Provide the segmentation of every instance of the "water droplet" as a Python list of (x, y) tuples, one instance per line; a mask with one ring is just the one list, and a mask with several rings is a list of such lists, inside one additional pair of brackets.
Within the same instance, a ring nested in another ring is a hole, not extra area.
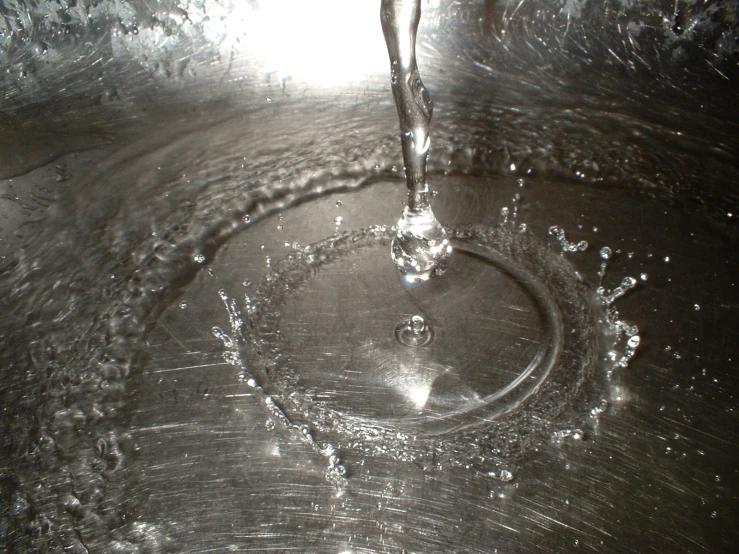
[(605, 246), (600, 250), (599, 254), (601, 258), (605, 260), (609, 260), (610, 259), (612, 255), (612, 251), (610, 247), (606, 246)]
[(411, 347), (425, 346), (431, 343), (434, 337), (434, 331), (421, 316), (415, 315), (409, 319), (404, 320), (397, 324), (395, 330), (395, 338), (402, 344)]
[(411, 329), (414, 334), (418, 335), (422, 333), (425, 329), (425, 322), (423, 318), (419, 316), (413, 316), (411, 319)]
[(621, 286), (625, 288), (633, 288), (636, 284), (637, 282), (635, 278), (628, 276), (622, 280)]

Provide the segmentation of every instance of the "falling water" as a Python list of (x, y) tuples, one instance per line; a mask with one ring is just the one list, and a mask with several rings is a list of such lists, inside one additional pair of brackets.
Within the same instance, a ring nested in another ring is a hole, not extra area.
[(452, 249), (446, 232), (433, 214), (430, 204), (430, 193), (426, 177), (427, 158), (430, 146), (429, 125), (433, 110), (433, 104), (429, 93), (420, 78), (415, 55), (416, 35), (421, 13), (421, 0), (382, 0), (381, 21), (391, 63), (391, 83), (400, 123), (402, 147), (408, 191), (407, 204), (398, 223), (398, 229), (391, 248), (393, 260), (404, 275), (406, 282), (411, 283), (440, 275), (447, 269)]

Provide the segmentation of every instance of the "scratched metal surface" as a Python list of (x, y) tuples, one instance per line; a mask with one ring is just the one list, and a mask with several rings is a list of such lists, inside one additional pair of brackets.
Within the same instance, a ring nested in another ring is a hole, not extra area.
[[(244, 294), (266, 274), (265, 253), (280, 258), (282, 242), (309, 243), (333, 234), (338, 212), (346, 229), (394, 222), (403, 191), (397, 186), (397, 143), (375, 3), (360, 1), (354, 11), (326, 1), (318, 7), (338, 10), (333, 19), (293, 2), (111, 3), (1, 2), (0, 45), (0, 256), (0, 393), (3, 429), (0, 468), (0, 552), (569, 552), (733, 552), (737, 541), (737, 291), (736, 231), (737, 197), (736, 8), (733, 3), (508, 2), (427, 2), (420, 70), (437, 103), (431, 169), (440, 181), (439, 218), (446, 223), (497, 223), (521, 176), (528, 182), (519, 217), (542, 239), (551, 224), (564, 225), (571, 239), (591, 242), (591, 252), (568, 258), (580, 273), (597, 282), (598, 246), (609, 245), (624, 253), (608, 274), (613, 283), (644, 270), (648, 282), (619, 301), (619, 311), (642, 328), (642, 348), (618, 380), (615, 400), (580, 441), (541, 440), (517, 462), (516, 478), (509, 484), (477, 476), (462, 468), (427, 469), (387, 457), (347, 456), (347, 484), (341, 491), (325, 479), (326, 459), (279, 426), (271, 427), (264, 407), (223, 358), (223, 344), (210, 330), (228, 323), (218, 290)], [(177, 174), (181, 166), (207, 181), (209, 158), (216, 159), (239, 136), (245, 151), (270, 152), (283, 163), (283, 144), (304, 161), (285, 172), (287, 185), (259, 182), (274, 169), (267, 163), (237, 182), (242, 192), (228, 196)], [(200, 229), (208, 264), (168, 264), (169, 272), (146, 291), (134, 288), (161, 242), (148, 243), (176, 214), (177, 227)], [(323, 198), (310, 166), (364, 167), (355, 145), (364, 132), (371, 143), (366, 165), (380, 164), (382, 180)], [(288, 186), (315, 188), (312, 199), (267, 215), (252, 227), (231, 232), (227, 208), (282, 194)], [(362, 53), (362, 70), (315, 38), (333, 34)], [(133, 308), (119, 321), (104, 311), (117, 302)], [(310, 309), (330, 311), (334, 298), (315, 297)], [(282, 47), (287, 34), (309, 54)], [(309, 331), (320, 337), (321, 318), (314, 318)], [(208, 216), (225, 224), (211, 230)], [(126, 166), (132, 159), (147, 171)]]
[[(535, 190), (536, 204), (524, 210), (527, 222), (568, 221), (585, 212), (599, 224), (598, 233), (583, 231), (580, 236), (596, 244), (601, 236), (627, 236), (635, 256), (671, 256), (670, 263), (649, 272), (651, 283), (624, 301), (623, 312), (644, 327), (645, 345), (620, 382), (622, 401), (616, 402), (581, 445), (546, 443), (526, 456), (514, 481), (507, 484), (472, 476), (467, 470), (425, 471), (414, 464), (374, 458), (348, 460), (348, 488), (340, 493), (324, 481), (322, 459), (267, 424), (263, 405), (235, 379), (237, 370), (219, 357), (223, 344), (207, 330), (226, 324), (226, 311), (213, 300), (221, 288), (238, 293), (244, 274), (256, 280), (266, 272), (258, 248), (280, 221), (275, 217), (221, 249), (213, 274), (203, 271), (183, 296), (187, 309), (175, 304), (165, 311), (151, 335), (150, 361), (135, 390), (140, 403), (132, 424), (141, 450), (139, 491), (149, 495), (142, 511), (150, 520), (165, 512), (176, 523), (172, 533), (183, 551), (201, 552), (213, 547), (238, 550), (405, 551), (525, 552), (532, 551), (731, 551), (736, 449), (732, 381), (735, 356), (733, 306), (727, 298), (737, 267), (721, 254), (730, 244), (715, 242), (710, 230), (665, 212), (659, 203), (620, 196), (617, 210), (605, 212), (600, 193), (584, 189), (565, 206), (558, 186), (548, 183)], [(284, 216), (285, 240), (309, 236), (335, 212), (335, 198)], [(363, 225), (360, 207), (377, 223), (388, 194), (340, 195), (352, 224)], [(487, 214), (496, 214), (496, 199), (475, 197), (475, 205), (448, 206), (464, 222), (483, 205)], [(328, 312), (337, 296), (328, 294), (313, 301)], [(321, 334), (321, 320), (309, 319), (305, 324), (319, 327), (301, 332)], [(695, 233), (686, 244), (680, 229), (689, 224)], [(579, 264), (583, 272), (593, 271), (593, 258)], [(256, 260), (241, 265), (233, 260)]]

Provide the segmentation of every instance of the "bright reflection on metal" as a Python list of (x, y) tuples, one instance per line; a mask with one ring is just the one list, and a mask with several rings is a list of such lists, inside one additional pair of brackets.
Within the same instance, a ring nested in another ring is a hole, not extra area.
[(424, 407), (427, 401), (430, 394), (431, 386), (421, 385), (423, 386), (413, 386), (407, 389), (405, 392), (414, 404), (416, 408), (420, 409)]
[(220, 42), (220, 50), (225, 46), (237, 53), (248, 53), (265, 71), (276, 72), (277, 80), (290, 79), (319, 86), (338, 86), (365, 79), (369, 75), (388, 72), (387, 56), (380, 25), (367, 25), (366, 21), (379, 21), (379, 3), (375, 0), (320, 0), (313, 2), (297, 2), (286, 0), (272, 0), (255, 5), (249, 2), (234, 2), (227, 16), (218, 21), (219, 25), (206, 28), (206, 32), (212, 32)]

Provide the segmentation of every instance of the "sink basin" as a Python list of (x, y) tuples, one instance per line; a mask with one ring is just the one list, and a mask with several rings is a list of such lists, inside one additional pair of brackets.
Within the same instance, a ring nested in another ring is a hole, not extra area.
[[(377, 2), (259, 0), (48, 2), (0, 1), (0, 449), (0, 552), (144, 553), (265, 552), (733, 552), (737, 541), (737, 274), (739, 110), (736, 105), (739, 17), (733, 2), (494, 1), (425, 1), (418, 43), (419, 68), (435, 102), (428, 171), (436, 215), (457, 241), (449, 273), (411, 290), (404, 287), (390, 258), (389, 241), (405, 200), (402, 155)], [(402, 323), (423, 312), (430, 335), (404, 344)]]

